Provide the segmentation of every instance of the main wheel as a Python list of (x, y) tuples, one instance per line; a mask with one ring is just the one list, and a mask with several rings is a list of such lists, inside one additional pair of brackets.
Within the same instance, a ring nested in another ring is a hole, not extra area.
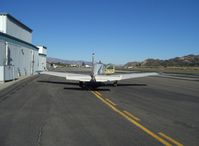
[(80, 81), (79, 84), (79, 85), (82, 89), (84, 86), (84, 82)]
[(118, 82), (116, 80), (113, 84), (114, 87), (116, 87)]

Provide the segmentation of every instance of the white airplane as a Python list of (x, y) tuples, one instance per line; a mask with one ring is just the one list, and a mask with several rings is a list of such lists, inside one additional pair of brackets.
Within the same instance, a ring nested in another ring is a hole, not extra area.
[(90, 83), (94, 86), (98, 85), (101, 83), (113, 83), (113, 86), (117, 86), (118, 81), (128, 79), (134, 78), (138, 78), (150, 76), (155, 76), (159, 74), (157, 73), (139, 73), (121, 74), (116, 74), (106, 75), (104, 72), (104, 64), (100, 63), (96, 63), (95, 60), (95, 55), (93, 52), (92, 57), (92, 69), (90, 75), (88, 74), (81, 74), (58, 72), (53, 72), (49, 71), (41, 72), (41, 74), (46, 74), (61, 77), (67, 78), (65, 79), (68, 80), (79, 81), (79, 86), (81, 87), (85, 87), (86, 83)]

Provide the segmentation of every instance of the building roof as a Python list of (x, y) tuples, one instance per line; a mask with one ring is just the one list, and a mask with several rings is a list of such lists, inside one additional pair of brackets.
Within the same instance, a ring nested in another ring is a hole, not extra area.
[(37, 47), (41, 47), (45, 49), (47, 49), (47, 47), (43, 45), (36, 45)]
[(2, 16), (7, 16), (8, 18), (9, 19), (15, 23), (16, 24), (23, 28), (31, 33), (32, 33), (33, 30), (31, 29), (27, 26), (15, 18), (11, 15), (7, 13), (0, 13), (0, 16), (4, 15)]
[(32, 44), (19, 39), (10, 35), (0, 32), (0, 40), (2, 38), (6, 40), (11, 40), (19, 43), (33, 48), (37, 50), (38, 50), (40, 49), (36, 46)]

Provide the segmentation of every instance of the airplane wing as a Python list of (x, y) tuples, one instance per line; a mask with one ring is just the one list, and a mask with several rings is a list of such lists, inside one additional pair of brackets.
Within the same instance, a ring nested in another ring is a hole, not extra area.
[(65, 80), (71, 80), (80, 81), (87, 82), (91, 80), (91, 76), (90, 75), (80, 74), (71, 73), (61, 72), (52, 72), (48, 71), (46, 72), (42, 72), (39, 74), (45, 74), (54, 76), (63, 77), (67, 79)]
[(157, 73), (132, 73), (130, 74), (126, 74), (110, 75), (97, 75), (95, 78), (97, 82), (107, 82), (123, 80), (128, 79), (134, 78), (138, 78), (150, 76), (156, 76), (159, 74)]
[(160, 74), (154, 72), (150, 73), (139, 73), (125, 74), (120, 75), (122, 76), (121, 79), (122, 80), (133, 78), (138, 78), (150, 76), (156, 76)]
[[(157, 73), (134, 73), (130, 74), (126, 74), (106, 75), (96, 75), (95, 78), (97, 82), (109, 82), (123, 80), (133, 78), (138, 78), (150, 76), (155, 76), (159, 74)], [(66, 78), (66, 80), (70, 80), (79, 81), (87, 82), (91, 81), (91, 77), (90, 75), (82, 74), (69, 73), (59, 72), (52, 72), (49, 71), (45, 72), (41, 72), (41, 74), (46, 74), (55, 76), (62, 77)]]

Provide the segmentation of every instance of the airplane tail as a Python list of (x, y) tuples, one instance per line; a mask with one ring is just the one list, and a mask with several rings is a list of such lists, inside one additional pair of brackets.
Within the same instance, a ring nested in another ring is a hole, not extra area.
[(95, 61), (95, 53), (92, 53), (92, 68), (91, 73), (91, 77), (94, 81), (94, 73)]

